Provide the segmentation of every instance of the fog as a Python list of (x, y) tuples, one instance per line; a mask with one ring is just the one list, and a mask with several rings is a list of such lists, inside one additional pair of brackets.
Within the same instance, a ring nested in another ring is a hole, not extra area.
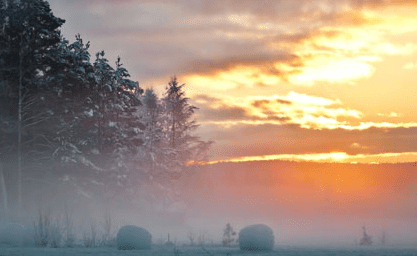
[[(122, 225), (136, 225), (147, 229), (152, 235), (153, 243), (160, 244), (166, 243), (169, 235), (171, 242), (181, 245), (191, 244), (190, 236), (194, 238), (194, 244), (221, 244), (224, 228), (228, 222), (236, 232), (248, 225), (262, 223), (271, 227), (274, 232), (276, 246), (357, 246), (362, 236), (362, 229), (364, 225), (375, 246), (382, 246), (382, 234), (385, 233), (385, 245), (396, 246), (415, 246), (417, 230), (413, 216), (414, 203), (410, 203), (409, 193), (413, 188), (412, 182), (397, 186), (394, 178), (401, 179), (401, 175), (411, 178), (414, 174), (411, 169), (401, 173), (397, 169), (405, 166), (397, 166), (387, 173), (395, 172), (385, 184), (382, 166), (371, 166), (380, 172), (363, 186), (354, 190), (341, 186), (340, 191), (324, 180), (336, 173), (340, 175), (353, 175), (357, 177), (353, 182), (359, 184), (364, 174), (373, 174), (373, 169), (366, 169), (371, 165), (362, 165), (346, 173), (342, 171), (328, 172), (329, 168), (338, 168), (349, 165), (341, 165), (302, 163), (283, 163), (275, 160), (267, 167), (261, 163), (220, 164), (209, 166), (192, 167), (174, 183), (180, 190), (175, 200), (144, 202), (140, 196), (150, 192), (144, 188), (140, 195), (124, 201), (119, 199), (104, 199), (81, 192), (68, 183), (44, 185), (36, 188), (26, 188), (25, 215), (25, 225), (32, 225), (38, 221), (39, 210), (49, 214), (52, 219), (62, 219), (66, 211), (70, 213), (77, 237), (82, 240), (83, 234), (90, 234), (92, 224), (100, 234), (102, 231), (106, 215), (111, 217), (113, 236)], [(263, 171), (252, 170), (253, 166), (259, 166)], [(319, 172), (315, 171), (316, 166), (323, 169)]]

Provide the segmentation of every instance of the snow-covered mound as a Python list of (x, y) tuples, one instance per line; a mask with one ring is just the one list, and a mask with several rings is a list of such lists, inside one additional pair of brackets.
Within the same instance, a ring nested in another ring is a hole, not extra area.
[(239, 245), (241, 250), (261, 251), (262, 250), (272, 250), (274, 245), (274, 237), (273, 230), (269, 227), (263, 224), (254, 224), (256, 225), (251, 225), (244, 228), (239, 232)]
[(127, 225), (129, 226), (124, 226), (118, 231), (116, 240), (117, 242), (117, 248), (120, 250), (134, 250), (147, 249), (151, 249), (151, 243), (152, 237), (150, 233), (146, 229), (131, 225)]
[(24, 225), (24, 229), (23, 232), (24, 232), (22, 236), (22, 245), (25, 246), (34, 246), (35, 244), (35, 227), (32, 223), (32, 225)]
[(25, 232), (24, 233), (25, 229), (24, 226), (18, 223), (7, 223), (0, 225), (0, 244), (10, 245), (14, 246), (18, 246), (22, 245)]

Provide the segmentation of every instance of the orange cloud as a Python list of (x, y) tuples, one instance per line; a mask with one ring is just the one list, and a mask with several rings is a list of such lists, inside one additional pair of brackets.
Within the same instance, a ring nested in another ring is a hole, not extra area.
[[(267, 52), (272, 56), (295, 56), (291, 58), (273, 57), (268, 60), (259, 58), (259, 62), (246, 61), (241, 58), (230, 57), (224, 60), (228, 65), (212, 62), (211, 70), (216, 70), (215, 79), (210, 79), (210, 76), (205, 77), (201, 71), (198, 76), (190, 74), (188, 78), (193, 82), (205, 84), (216, 81), (224, 89), (236, 88), (241, 85), (250, 86), (262, 84), (274, 86), (285, 81), (298, 85), (312, 85), (322, 81), (334, 83), (352, 83), (360, 79), (371, 77), (375, 71), (374, 63), (382, 61), (385, 55), (406, 55), (414, 52), (417, 48), (412, 41), (402, 44), (391, 42), (388, 35), (416, 31), (417, 20), (414, 15), (407, 15), (407, 9), (402, 9), (393, 11), (388, 8), (382, 9), (380, 4), (360, 6), (348, 2), (323, 5), (323, 2), (306, 2), (301, 7), (302, 12), (310, 14), (317, 11), (321, 14), (316, 17), (317, 21), (323, 20), (321, 25), (311, 27), (304, 23), (301, 28), (295, 29), (294, 24), (286, 23), (279, 19), (266, 22), (257, 19), (255, 14), (230, 14), (227, 21), (250, 30), (236, 32), (245, 38), (238, 36), (230, 40), (251, 40), (250, 38), (258, 38), (254, 45), (254, 50), (264, 49), (260, 56)], [(335, 13), (337, 14), (326, 19), (323, 13)], [(206, 68), (197, 66), (196, 70), (205, 70)], [(240, 56), (248, 56), (247, 52)], [(270, 34), (264, 34), (265, 29)], [(235, 78), (240, 77), (241, 81)]]
[(365, 146), (364, 146), (356, 142), (352, 143), (350, 146), (350, 148), (355, 149), (366, 149), (369, 147)]
[(384, 117), (397, 118), (402, 116), (402, 114), (400, 113), (392, 112), (388, 114), (378, 113), (377, 115), (380, 117)]
[[(311, 129), (334, 129), (357, 130), (365, 130), (373, 127), (378, 128), (406, 128), (417, 127), (417, 122), (383, 122), (359, 121), (364, 117), (362, 112), (344, 107), (342, 103), (339, 99), (333, 100), (321, 97), (312, 96), (292, 91), (286, 95), (258, 96), (250, 96), (243, 98), (229, 96), (209, 97), (209, 102), (206, 95), (197, 95), (195, 98), (201, 109), (199, 115), (200, 120), (204, 124), (213, 124), (224, 127), (229, 127), (241, 124), (259, 125), (266, 124), (273, 124), (277, 125), (294, 124), (298, 125), (302, 128)], [(392, 111), (387, 117), (398, 117), (401, 115)], [(357, 125), (351, 122), (352, 119), (357, 121)]]
[[(156, 79), (182, 73), (189, 76), (198, 75), (213, 75), (222, 73), (233, 73), (241, 67), (255, 68), (255, 73), (266, 78), (249, 79), (242, 85), (251, 85), (266, 84), (275, 86), (287, 78), (288, 72), (284, 67), (300, 73), (300, 77), (292, 76), (291, 82), (298, 84), (313, 84), (321, 81), (340, 82), (347, 82), (371, 76), (374, 72), (372, 62), (357, 59), (366, 56), (377, 58), (386, 53), (401, 54), (415, 50), (412, 40), (408, 46), (390, 42), (386, 35), (406, 33), (416, 31), (415, 4), (411, 1), (357, 1), (353, 0), (317, 1), (306, 0), (284, 1), (261, 0), (257, 1), (225, 1), (221, 3), (205, 0), (194, 1), (164, 0), (135, 2), (131, 0), (73, 1), (66, 3), (54, 0), (52, 4), (60, 7), (70, 14), (77, 14), (65, 17), (82, 35), (97, 36), (101, 39), (98, 47), (104, 47), (104, 42), (120, 49), (127, 45), (132, 49), (122, 49), (128, 62), (133, 63), (139, 78)], [(223, 77), (223, 84), (234, 83), (235, 77)], [(123, 44), (114, 40), (116, 34), (118, 38), (126, 38)], [(348, 66), (348, 72), (339, 72), (342, 65)], [(91, 12), (96, 22), (90, 21)], [(364, 53), (373, 49), (373, 55)], [(119, 17), (116, 19), (109, 19), (105, 17)], [(136, 63), (142, 59), (144, 64)], [(87, 29), (83, 24), (90, 24)]]

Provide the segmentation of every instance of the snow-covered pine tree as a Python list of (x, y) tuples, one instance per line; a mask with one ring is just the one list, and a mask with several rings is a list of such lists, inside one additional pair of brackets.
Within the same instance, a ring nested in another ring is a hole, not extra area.
[(58, 46), (53, 49), (53, 53), (45, 58), (44, 62), (47, 67), (42, 79), (45, 85), (43, 97), (49, 112), (53, 113), (52, 121), (49, 124), (51, 128), (50, 133), (55, 146), (52, 154), (53, 160), (59, 164), (59, 168), (51, 168), (56, 171), (48, 176), (61, 177), (71, 177), (71, 180), (91, 175), (91, 172), (100, 170), (89, 159), (91, 153), (91, 146), (95, 140), (91, 136), (92, 132), (90, 121), (90, 114), (94, 106), (90, 98), (91, 88), (94, 82), (94, 72), (92, 64), (90, 63), (89, 42), (85, 45), (79, 34), (77, 34), (73, 43), (69, 44), (68, 40), (63, 38)]
[[(153, 89), (147, 89), (141, 99), (143, 106), (135, 113), (138, 119), (143, 123), (144, 127), (140, 131), (143, 144), (139, 149), (135, 158), (134, 164), (132, 168), (135, 172), (135, 178), (139, 184), (139, 192), (141, 196), (141, 200), (143, 200), (150, 204), (152, 204), (155, 199), (161, 200), (166, 194), (166, 190), (169, 186), (163, 186), (168, 184), (167, 174), (166, 163), (172, 151), (169, 145), (168, 137), (164, 129), (164, 125), (167, 121), (167, 116), (165, 115), (164, 102), (160, 99), (158, 97)], [(145, 187), (147, 188), (143, 191), (140, 189)]]
[(201, 161), (212, 142), (201, 141), (199, 137), (191, 134), (198, 126), (195, 120), (192, 119), (194, 112), (197, 108), (188, 103), (189, 98), (186, 98), (183, 89), (184, 85), (179, 85), (175, 76), (169, 83), (163, 98), (160, 100), (152, 89), (147, 89), (142, 99), (144, 106), (140, 112), (140, 118), (146, 126), (143, 132), (144, 144), (138, 156), (139, 166), (138, 174), (140, 174), (141, 180), (150, 185), (153, 196), (163, 202), (169, 203), (177, 200), (179, 194), (177, 181), (185, 169), (189, 161)]
[(116, 61), (115, 78), (115, 86), (114, 91), (116, 97), (112, 103), (111, 108), (115, 113), (112, 125), (114, 135), (112, 144), (113, 148), (111, 156), (112, 162), (111, 169), (115, 176), (115, 185), (125, 191), (130, 191), (129, 195), (133, 195), (132, 187), (134, 187), (138, 184), (136, 180), (132, 178), (135, 175), (132, 163), (135, 157), (143, 143), (143, 139), (141, 135), (144, 126), (142, 122), (135, 114), (141, 105), (140, 95), (144, 92), (139, 86), (138, 83), (127, 78), (130, 77), (129, 71), (123, 67), (119, 56)]
[(1, 115), (11, 117), (17, 121), (16, 147), (13, 155), (17, 155), (16, 163), (17, 175), (17, 205), (19, 213), (22, 209), (22, 182), (23, 142), (29, 138), (24, 138), (23, 129), (24, 129), (23, 108), (28, 95), (36, 93), (38, 87), (36, 76), (42, 70), (39, 64), (39, 60), (46, 54), (48, 54), (49, 49), (60, 41), (60, 32), (58, 29), (65, 21), (53, 15), (48, 2), (41, 0), (22, 0), (18, 1), (4, 0), (0, 2), (0, 74), (2, 86), (0, 103)]
[(137, 158), (140, 159), (139, 162), (140, 169), (144, 172), (148, 174), (147, 177), (143, 176), (141, 177), (147, 181), (154, 176), (158, 165), (158, 160), (165, 149), (164, 141), (165, 133), (164, 135), (162, 125), (164, 116), (162, 115), (163, 107), (160, 100), (153, 89), (146, 89), (142, 98), (143, 106), (137, 113), (138, 119), (142, 120), (144, 127), (142, 131), (143, 144), (140, 151), (138, 153)]
[[(116, 62), (116, 69), (113, 68), (105, 57), (104, 50), (96, 54), (96, 59), (93, 65), (94, 75), (94, 80), (88, 95), (88, 103), (85, 108), (81, 127), (83, 127), (84, 133), (88, 133), (88, 140), (85, 141), (85, 146), (82, 151), (85, 157), (84, 168), (86, 172), (93, 175), (88, 178), (96, 184), (101, 184), (100, 191), (104, 191), (103, 185), (107, 185), (107, 188), (111, 187), (112, 194), (123, 190), (128, 186), (130, 171), (129, 164), (132, 158), (137, 152), (138, 147), (143, 143), (139, 135), (141, 123), (134, 114), (141, 103), (138, 96), (143, 92), (138, 83), (128, 79), (129, 75), (128, 71), (123, 67), (119, 57)], [(96, 170), (88, 171), (91, 167)]]

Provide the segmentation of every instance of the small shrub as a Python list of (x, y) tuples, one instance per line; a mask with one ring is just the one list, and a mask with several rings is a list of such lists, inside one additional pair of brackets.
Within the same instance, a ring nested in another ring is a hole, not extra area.
[(173, 250), (174, 254), (174, 256), (179, 256), (180, 254), (180, 252), (178, 248), (174, 248)]
[(194, 233), (190, 231), (189, 233), (188, 231), (187, 237), (190, 241), (190, 246), (193, 246), (194, 245), (195, 235)]
[(112, 231), (112, 222), (111, 215), (108, 213), (107, 212), (104, 216), (104, 222), (102, 223), (103, 233), (101, 239), (99, 243), (99, 246), (115, 247), (117, 243), (116, 242), (116, 237)]
[(97, 232), (96, 229), (95, 224), (91, 224), (93, 225), (90, 225), (91, 229), (91, 234), (89, 237), (85, 231), (83, 234), (83, 242), (84, 246), (88, 248), (92, 247), (96, 247)]
[(49, 245), (50, 247), (55, 248), (59, 247), (61, 243), (63, 236), (64, 229), (62, 228), (61, 221), (60, 217), (53, 219), (50, 211), (46, 212), (39, 210), (39, 214), (38, 223), (34, 222), (34, 241), (35, 245), (45, 247)]
[(75, 245), (75, 236), (73, 224), (72, 216), (68, 211), (68, 209), (66, 205), (65, 204), (64, 219), (64, 227), (63, 231), (64, 235), (64, 245), (67, 247), (74, 247)]
[(34, 222), (34, 235), (35, 235), (34, 239), (35, 245), (44, 247), (48, 245), (50, 237), (50, 233), (51, 223), (50, 213), (43, 213), (42, 210), (39, 210), (39, 216), (38, 223)]
[(228, 223), (227, 223), (225, 228), (224, 231), (222, 243), (224, 247), (225, 246), (229, 247), (232, 242), (236, 240), (232, 237), (236, 235), (236, 233), (233, 229), (231, 225)]
[(63, 230), (61, 226), (60, 221), (59, 219), (55, 219), (55, 220), (51, 222), (50, 229), (50, 237), (49, 241), (50, 245), (52, 248), (56, 248), (60, 247), (60, 245), (63, 235)]

